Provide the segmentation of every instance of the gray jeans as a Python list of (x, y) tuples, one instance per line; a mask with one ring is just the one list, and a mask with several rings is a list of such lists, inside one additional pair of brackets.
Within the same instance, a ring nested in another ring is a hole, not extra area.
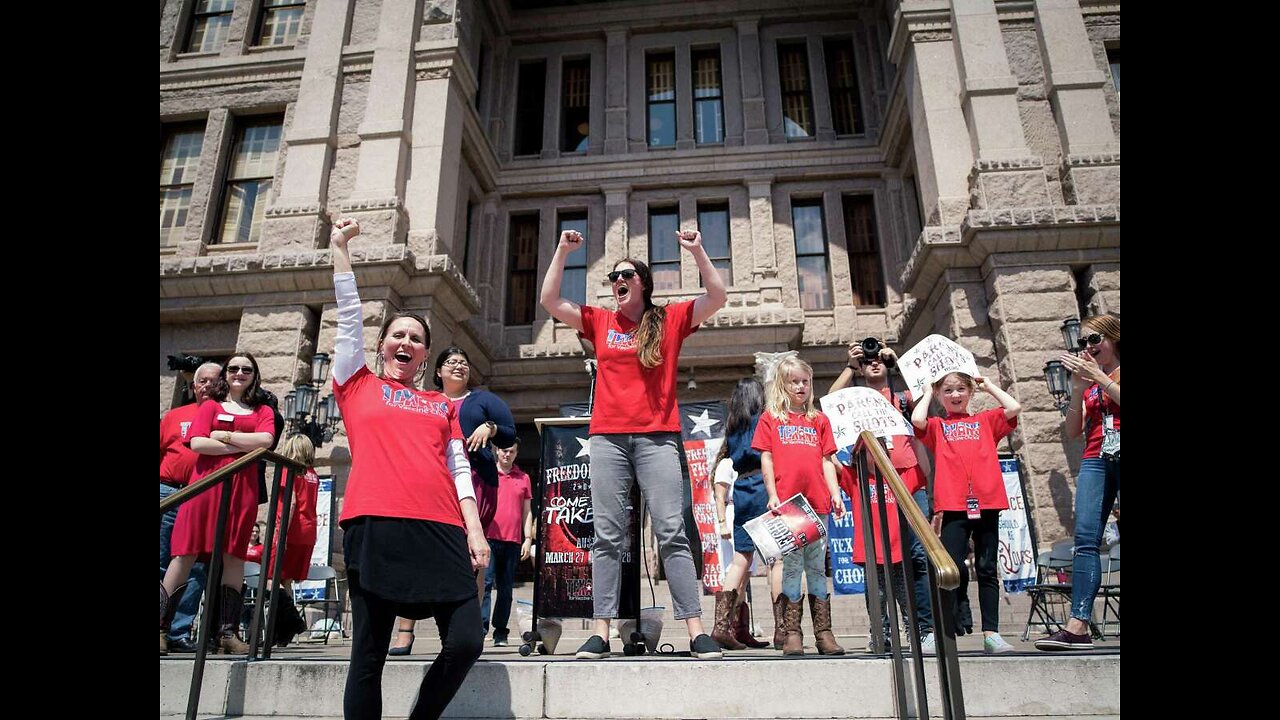
[(627, 519), (632, 483), (638, 481), (650, 514), (674, 604), (674, 617), (678, 620), (701, 616), (700, 585), (684, 528), (682, 481), (678, 445), (679, 433), (649, 433), (645, 434), (604, 434), (590, 436), (591, 490), (596, 538), (592, 550), (593, 596), (594, 618), (611, 619), (617, 617), (623, 552), (629, 552)]

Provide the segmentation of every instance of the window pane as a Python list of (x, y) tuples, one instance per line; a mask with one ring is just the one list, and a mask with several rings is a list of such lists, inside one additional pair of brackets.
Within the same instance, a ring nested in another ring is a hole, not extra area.
[(722, 129), (723, 125), (722, 116), (722, 102), (719, 98), (698, 100), (695, 106), (696, 142), (700, 144), (723, 143)]
[(829, 39), (824, 44), (834, 128), (838, 135), (859, 134), (863, 132), (859, 93), (858, 89), (852, 39)]
[(825, 254), (826, 247), (823, 229), (823, 216), (821, 206), (817, 205), (798, 205), (793, 207), (793, 225), (795, 234), (796, 252), (800, 254), (820, 253)]
[(732, 269), (730, 260), (713, 260), (712, 263), (720, 275), (723, 283), (727, 286), (732, 286)]
[(700, 210), (698, 216), (698, 228), (702, 235), (702, 245), (710, 258), (729, 258), (730, 251), (728, 220), (728, 210), (722, 207), (710, 209)]
[(650, 104), (648, 121), (649, 127), (649, 146), (669, 146), (675, 144), (675, 108), (674, 103)]
[(538, 155), (542, 149), (543, 121), (545, 101), (546, 63), (542, 60), (534, 62), (521, 63), (519, 70), (517, 96), (517, 108), (515, 128), (515, 155)]
[(530, 324), (534, 317), (534, 301), (536, 294), (537, 242), (539, 215), (512, 216), (510, 230), (510, 270), (507, 303), (507, 324), (515, 325)]
[(566, 268), (563, 273), (562, 280), (562, 294), (564, 298), (580, 305), (585, 304), (586, 296), (586, 268)]
[(173, 185), (193, 182), (196, 167), (202, 150), (203, 134), (201, 130), (173, 132), (167, 139), (160, 169), (160, 185)]
[(266, 46), (289, 45), (295, 42), (299, 32), (303, 10), (302, 6), (277, 9), (268, 9), (264, 17), (262, 34), (258, 45)]
[(885, 286), (878, 247), (878, 239), (874, 206), (874, 199), (870, 196), (844, 196), (843, 201), (846, 232), (846, 244), (849, 254), (853, 300), (855, 305), (884, 305), (886, 296)]
[(807, 137), (811, 135), (811, 123), (808, 106), (805, 97), (797, 95), (784, 97), (784, 129), (786, 137)]
[[(678, 264), (680, 257), (680, 248), (675, 234), (678, 228), (678, 215), (674, 212), (654, 213), (650, 214), (649, 256), (651, 264), (667, 261), (674, 261)], [(678, 267), (677, 269), (677, 287), (678, 285)]]
[(562, 88), (562, 139), (561, 150), (569, 152), (584, 152), (588, 150), (590, 86), (590, 59), (583, 59), (567, 62), (563, 65)]
[(223, 216), (224, 220), (220, 243), (248, 242), (256, 242), (259, 236), (267, 199), (271, 185), (271, 180), (234, 183), (228, 186)]
[(648, 59), (648, 98), (650, 102), (675, 100), (674, 57), (669, 56), (653, 56)]
[(230, 14), (196, 18), (194, 19), (191, 40), (187, 49), (188, 52), (214, 52), (220, 50), (225, 43), (231, 19)]
[(235, 0), (198, 0), (195, 6), (195, 11), (197, 14), (212, 13), (220, 13), (224, 12), (229, 13), (233, 11)]
[(721, 97), (721, 85), (719, 67), (719, 57), (717, 51), (702, 51), (694, 54), (692, 60), (694, 77), (693, 92), (695, 98)]
[(587, 218), (585, 214), (574, 213), (561, 215), (557, 236), (557, 242), (560, 233), (566, 230), (575, 230), (583, 236), (584, 240), (579, 247), (567, 256), (565, 266), (566, 268), (585, 267), (587, 263), (587, 253), (586, 249), (589, 242), (589, 237), (587, 229)]
[(829, 284), (825, 255), (797, 257), (797, 272), (801, 302), (804, 309), (823, 309), (831, 307)]
[(165, 189), (160, 189), (160, 247), (175, 245), (182, 238), (186, 223), (192, 189), (188, 186), (183, 188)]
[(809, 91), (809, 72), (806, 46), (802, 43), (796, 44), (779, 44), (778, 49), (779, 73), (782, 96), (784, 128), (787, 137), (809, 137), (813, 132), (811, 101)]
[(651, 266), (655, 290), (672, 290), (681, 288), (680, 266), (679, 263), (653, 263)]
[(236, 148), (230, 174), (231, 179), (235, 179), (272, 176), (275, 172), (276, 160), (281, 131), (281, 124), (271, 124), (251, 125), (245, 127)]

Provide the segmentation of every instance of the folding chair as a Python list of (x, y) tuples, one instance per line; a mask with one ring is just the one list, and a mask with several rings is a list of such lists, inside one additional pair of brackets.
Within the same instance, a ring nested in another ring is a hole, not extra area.
[(1043, 626), (1045, 635), (1061, 629), (1069, 616), (1071, 591), (1069, 573), (1073, 563), (1072, 540), (1063, 540), (1054, 544), (1049, 552), (1041, 553), (1037, 559), (1037, 583), (1027, 588), (1028, 595), (1032, 601), (1028, 618), (1022, 636), (1023, 642), (1029, 641), (1032, 625)]
[(323, 605), (324, 633), (324, 641), (327, 646), (329, 636), (329, 622), (330, 616), (329, 607), (333, 606), (336, 610), (334, 617), (343, 637), (347, 636), (342, 624), (343, 611), (342, 604), (342, 598), (338, 590), (337, 572), (331, 566), (311, 565), (308, 571), (307, 581), (324, 581), (324, 597), (318, 597), (315, 593), (303, 591), (295, 583), (295, 603), (304, 616), (307, 608), (314, 605)]
[(1120, 569), (1120, 543), (1116, 543), (1111, 549), (1107, 557), (1103, 558), (1104, 579), (1099, 591), (1099, 595), (1103, 601), (1103, 611), (1101, 629), (1101, 635), (1106, 636), (1109, 625), (1115, 625), (1116, 629), (1112, 636), (1119, 637), (1120, 611), (1120, 584), (1114, 580)]

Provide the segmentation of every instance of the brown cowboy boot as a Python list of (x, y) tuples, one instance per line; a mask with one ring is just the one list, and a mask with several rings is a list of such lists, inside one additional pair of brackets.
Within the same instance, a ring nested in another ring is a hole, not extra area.
[(845, 655), (845, 649), (838, 644), (831, 629), (832, 618), (831, 613), (830, 596), (821, 600), (811, 593), (809, 598), (815, 637), (815, 643), (820, 655)]
[(783, 648), (783, 655), (804, 655), (803, 635), (801, 629), (804, 595), (798, 601), (792, 602), (783, 594), (779, 598), (784, 601), (783, 611), (786, 636)]
[(786, 640), (785, 619), (784, 621), (786, 604), (781, 594), (773, 600), (773, 606), (775, 625), (775, 630), (773, 638), (773, 648), (781, 651)]
[(167, 635), (174, 617), (187, 587), (185, 583), (178, 588), (172, 595), (168, 594), (161, 582), (160, 607), (161, 612), (159, 625), (160, 633), (160, 655), (168, 655), (168, 644)]
[(768, 647), (769, 643), (755, 638), (751, 633), (751, 619), (749, 605), (745, 600), (738, 603), (736, 611), (731, 616), (731, 627), (734, 638), (748, 648), (759, 649)]
[(739, 590), (723, 590), (715, 594), (714, 628), (710, 637), (725, 650), (741, 650), (746, 648), (734, 638), (731, 625), (731, 616), (735, 613), (739, 596)]
[(244, 605), (242, 593), (239, 589), (224, 585), (220, 587), (221, 593), (221, 602), (219, 610), (220, 626), (217, 640), (217, 644), (222, 654), (248, 654), (250, 647), (237, 636)]

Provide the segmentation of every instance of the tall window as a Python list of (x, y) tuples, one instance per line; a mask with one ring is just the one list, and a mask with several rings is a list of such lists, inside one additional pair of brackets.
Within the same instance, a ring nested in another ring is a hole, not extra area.
[(681, 285), (680, 268), (680, 248), (676, 235), (679, 226), (678, 211), (676, 207), (650, 210), (649, 225), (649, 263), (652, 273), (655, 290), (679, 289)]
[(588, 235), (588, 216), (586, 212), (564, 212), (559, 214), (557, 241), (560, 233), (566, 230), (575, 230), (583, 236), (584, 240), (579, 247), (567, 256), (561, 286), (561, 296), (580, 305), (585, 304), (587, 283), (586, 278)]
[(584, 152), (588, 151), (590, 83), (590, 58), (564, 62), (562, 77), (562, 131), (561, 150), (567, 152)]
[(519, 69), (517, 87), (517, 108), (515, 122), (515, 155), (539, 155), (542, 149), (543, 121), (545, 98), (546, 64), (545, 59), (521, 63)]
[(202, 149), (203, 135), (203, 124), (194, 123), (167, 127), (163, 143), (160, 173), (160, 247), (172, 246), (182, 239), (186, 225), (195, 174)]
[(857, 306), (882, 306), (886, 304), (886, 294), (879, 250), (877, 228), (873, 197), (865, 195), (849, 195), (843, 197), (844, 222), (851, 275), (853, 304)]
[(802, 307), (806, 310), (832, 308), (832, 301), (823, 208), (820, 199), (794, 201), (792, 206), (798, 283)]
[(835, 132), (839, 135), (862, 134), (864, 130), (852, 39), (846, 38), (829, 38), (824, 43), (824, 49), (831, 107)]
[(306, 4), (304, 0), (263, 0), (257, 46), (268, 46), (291, 45), (296, 42)]
[(810, 90), (809, 71), (806, 44), (802, 42), (778, 43), (778, 56), (785, 137), (792, 138), (810, 137), (814, 134), (813, 105)]
[(1116, 48), (1107, 50), (1107, 57), (1113, 82), (1116, 92), (1118, 102), (1120, 98), (1120, 87), (1121, 83), (1120, 74), (1120, 49)]
[(464, 241), (462, 265), (462, 274), (469, 280), (471, 280), (471, 275), (470, 260), (473, 242), (474, 210), (474, 203), (468, 201), (466, 208)]
[(732, 285), (732, 268), (730, 246), (729, 215), (728, 205), (722, 204), (700, 204), (698, 206), (698, 228), (702, 236), (702, 245), (726, 286)]
[(256, 120), (244, 124), (239, 130), (227, 174), (224, 196), (222, 231), (220, 237), (221, 243), (254, 242), (258, 240), (276, 165), (283, 120), (279, 117), (266, 120)]
[(675, 61), (673, 52), (647, 55), (646, 77), (648, 112), (647, 122), (648, 132), (648, 143), (650, 147), (659, 147), (674, 146), (676, 141), (675, 76)]
[(524, 325), (533, 323), (535, 303), (539, 214), (512, 215), (510, 222), (510, 256), (506, 324), (511, 325)]
[(193, 16), (185, 52), (215, 52), (220, 50), (226, 41), (234, 7), (234, 0), (197, 0), (193, 9)]
[(715, 144), (723, 142), (723, 90), (720, 63), (720, 53), (718, 48), (693, 51), (692, 56), (694, 111), (696, 142), (700, 144)]

